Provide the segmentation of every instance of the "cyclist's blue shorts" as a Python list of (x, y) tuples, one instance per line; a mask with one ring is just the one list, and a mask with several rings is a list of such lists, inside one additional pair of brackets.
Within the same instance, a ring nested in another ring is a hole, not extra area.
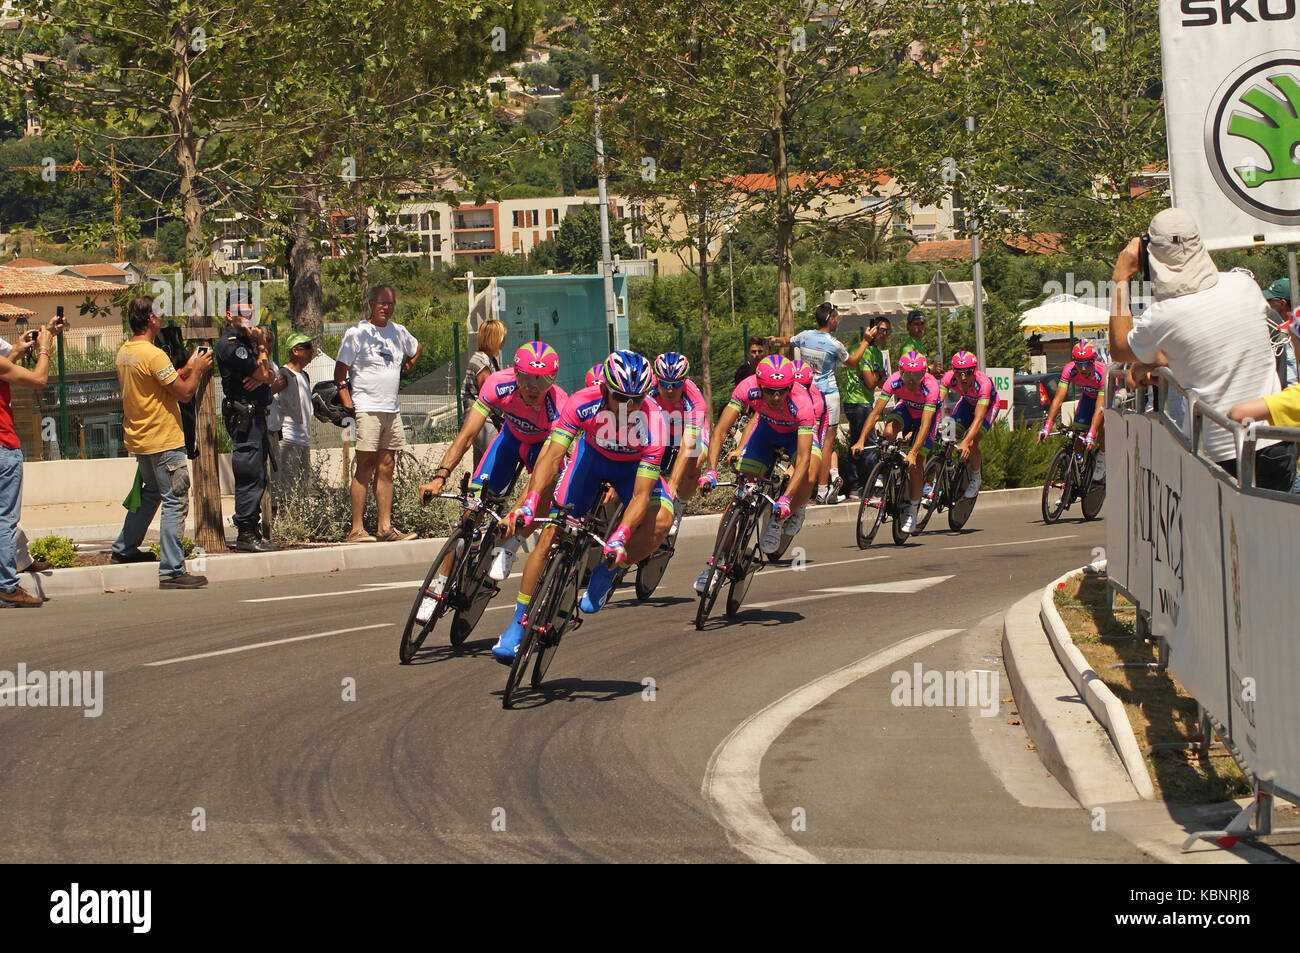
[[(968, 401), (963, 400), (958, 403), (951, 416), (958, 425), (960, 434), (964, 435), (974, 420), (975, 406)], [(984, 431), (990, 430), (997, 412), (996, 405), (991, 401), (986, 410), (980, 429)]]
[[(552, 513), (562, 506), (571, 504), (575, 515), (587, 515), (597, 500), (597, 493), (602, 481), (607, 482), (613, 487), (621, 502), (627, 504), (632, 500), (639, 465), (639, 460), (621, 461), (611, 460), (593, 448), (585, 439), (579, 438), (573, 451), (568, 457), (554, 494)], [(673, 498), (661, 474), (651, 494), (649, 507), (652, 512), (656, 507), (667, 509), (671, 514), (674, 510)]]
[(798, 438), (797, 431), (786, 434), (778, 432), (760, 418), (742, 449), (737, 469), (741, 472), (761, 476), (765, 475), (775, 459), (779, 449), (784, 449), (792, 461), (797, 458)]
[(522, 462), (528, 472), (532, 471), (544, 441), (527, 444), (521, 443), (508, 427), (502, 429), (483, 455), (469, 483), (470, 491), (480, 491), (485, 482), (492, 492), (499, 494), (505, 491), (514, 475), (516, 464)]
[[(915, 437), (920, 427), (921, 421), (921, 415), (903, 406), (897, 406), (884, 417), (885, 422), (896, 421), (900, 424), (899, 439), (904, 440)], [(929, 431), (919, 452), (923, 455), (931, 451), (936, 434), (939, 417), (937, 412), (933, 415)]]
[(1074, 425), (1090, 429), (1093, 416), (1096, 409), (1096, 397), (1085, 395), (1079, 399), (1075, 408), (1073, 421)]

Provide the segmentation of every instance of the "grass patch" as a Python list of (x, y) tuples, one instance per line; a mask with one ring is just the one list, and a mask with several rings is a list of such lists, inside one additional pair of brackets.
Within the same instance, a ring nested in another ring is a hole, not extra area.
[[(1186, 741), (1199, 731), (1196, 702), (1168, 671), (1112, 667), (1120, 663), (1145, 663), (1157, 661), (1156, 644), (1130, 640), (1136, 636), (1136, 606), (1117, 594), (1112, 609), (1107, 603), (1106, 577), (1084, 577), (1070, 580), (1054, 592), (1054, 600), (1073, 641), (1092, 668), (1123, 704), (1140, 749), (1155, 744)], [(1251, 786), (1227, 751), (1218, 747), (1205, 756), (1183, 751), (1159, 751), (1143, 757), (1157, 793), (1166, 801), (1180, 803), (1211, 803), (1251, 795)]]

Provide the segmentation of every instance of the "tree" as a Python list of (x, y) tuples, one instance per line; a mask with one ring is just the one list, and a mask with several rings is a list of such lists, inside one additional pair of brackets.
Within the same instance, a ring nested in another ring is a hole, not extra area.
[[(593, 203), (570, 208), (566, 214), (555, 237), (536, 246), (529, 258), (535, 267), (578, 273), (591, 273), (597, 271), (601, 258), (601, 243), (598, 205)], [(611, 222), (610, 246), (612, 255), (630, 257), (632, 250), (620, 228)]]
[(185, 248), (185, 237), (183, 224), (173, 219), (168, 221), (159, 228), (156, 238), (157, 242), (155, 253), (155, 257), (161, 260), (169, 262), (178, 262), (184, 260)]

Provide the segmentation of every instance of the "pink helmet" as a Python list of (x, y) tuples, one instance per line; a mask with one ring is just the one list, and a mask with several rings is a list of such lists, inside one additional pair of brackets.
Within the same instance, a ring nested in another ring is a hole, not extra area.
[(1075, 361), (1091, 361), (1096, 359), (1097, 353), (1095, 348), (1089, 341), (1080, 341), (1072, 348), (1072, 356)]
[(790, 388), (795, 381), (794, 362), (780, 355), (769, 355), (759, 362), (755, 371), (755, 375), (760, 386), (772, 389), (781, 389)]
[(814, 372), (812, 366), (801, 360), (797, 360), (793, 362), (794, 367), (795, 379), (801, 384), (806, 387), (811, 386), (814, 376)]
[(585, 385), (589, 387), (595, 385), (599, 382), (603, 368), (603, 361), (592, 366), (587, 373), (585, 379)]
[(951, 365), (954, 370), (974, 370), (977, 366), (977, 359), (976, 355), (968, 351), (962, 350), (953, 355)]
[(927, 369), (927, 360), (924, 354), (914, 351), (910, 351), (900, 357), (899, 364), (899, 370), (903, 372), (919, 372), (924, 373)]
[(532, 341), (518, 348), (514, 357), (514, 367), (517, 374), (526, 374), (540, 376), (550, 376), (558, 373), (559, 365), (558, 354), (553, 348), (541, 341)]

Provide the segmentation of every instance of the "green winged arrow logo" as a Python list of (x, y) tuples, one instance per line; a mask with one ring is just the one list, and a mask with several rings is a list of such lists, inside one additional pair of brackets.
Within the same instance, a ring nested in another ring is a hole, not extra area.
[(1267, 182), (1300, 179), (1300, 159), (1297, 155), (1300, 145), (1300, 84), (1290, 74), (1270, 75), (1267, 81), (1282, 95), (1278, 96), (1260, 86), (1252, 86), (1236, 102), (1251, 108), (1255, 113), (1234, 112), (1227, 128), (1227, 134), (1248, 139), (1260, 147), (1268, 156), (1272, 168), (1262, 169), (1251, 163), (1233, 168), (1245, 187), (1253, 189)]

